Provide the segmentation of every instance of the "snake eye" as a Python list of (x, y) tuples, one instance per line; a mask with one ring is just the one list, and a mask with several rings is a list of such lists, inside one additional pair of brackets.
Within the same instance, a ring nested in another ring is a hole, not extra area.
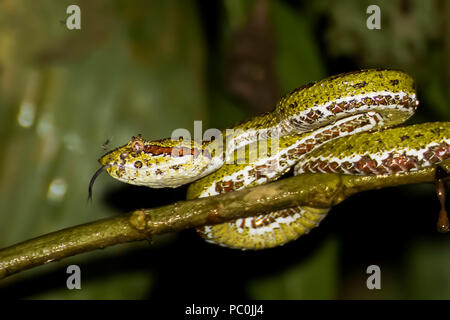
[(142, 151), (144, 148), (144, 142), (141, 140), (137, 139), (132, 142), (131, 147), (133, 151), (138, 152)]
[(128, 157), (128, 153), (125, 152), (121, 154), (120, 157), (123, 161), (124, 160)]

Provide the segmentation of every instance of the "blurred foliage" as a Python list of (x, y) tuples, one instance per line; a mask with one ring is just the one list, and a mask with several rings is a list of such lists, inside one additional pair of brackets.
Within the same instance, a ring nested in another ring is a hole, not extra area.
[[(253, 60), (255, 55), (246, 55), (244, 64), (262, 72), (246, 73), (274, 78), (265, 85), (279, 84), (280, 94), (335, 73), (370, 67), (396, 68), (405, 70), (415, 77), (421, 106), (411, 122), (450, 121), (450, 21), (450, 2), (437, 0), (354, 1), (270, 1), (266, 11), (257, 8), (266, 0), (254, 1), (103, 1), (46, 1), (8, 0), (0, 3), (0, 248), (46, 233), (145, 206), (159, 205), (183, 199), (185, 190), (152, 190), (123, 185), (104, 175), (95, 184), (93, 205), (86, 205), (87, 185), (98, 164), (95, 160), (105, 151), (101, 146), (109, 139), (108, 149), (122, 144), (138, 133), (153, 139), (169, 136), (175, 128), (193, 129), (193, 120), (203, 120), (203, 129), (229, 126), (256, 113), (244, 99), (231, 92), (228, 74), (239, 62), (227, 59), (235, 46), (247, 45), (256, 50), (265, 36), (274, 40), (273, 64)], [(439, 207), (429, 186), (409, 186), (364, 194), (335, 208), (319, 228), (306, 237), (284, 247), (260, 252), (238, 252), (205, 244), (193, 231), (157, 238), (151, 247), (146, 243), (127, 244), (74, 257), (19, 274), (0, 283), (0, 293), (10, 297), (55, 299), (136, 299), (152, 297), (244, 297), (262, 299), (403, 298), (450, 299), (450, 243), (446, 236), (435, 234), (433, 222)], [(249, 18), (266, 15), (264, 30), (272, 30), (271, 35), (247, 38), (249, 43), (236, 43)], [(65, 286), (65, 268), (72, 263), (80, 265), (83, 277), (82, 291), (68, 291)], [(380, 264), (382, 271), (382, 291), (367, 291), (365, 269), (371, 264)], [(72, 3), (81, 7), (81, 30), (68, 30), (65, 25), (66, 9)], [(367, 5), (376, 4), (381, 8), (382, 30), (366, 29)], [(268, 87), (255, 86), (255, 96)], [(382, 199), (369, 208), (375, 196)]]
[(335, 268), (337, 259), (338, 249), (336, 239), (330, 238), (303, 263), (296, 263), (294, 266), (283, 269), (283, 271), (274, 275), (266, 275), (262, 278), (256, 278), (249, 281), (249, 296), (254, 299), (334, 299), (337, 294), (337, 289), (338, 275), (335, 269), (330, 268), (330, 266)]

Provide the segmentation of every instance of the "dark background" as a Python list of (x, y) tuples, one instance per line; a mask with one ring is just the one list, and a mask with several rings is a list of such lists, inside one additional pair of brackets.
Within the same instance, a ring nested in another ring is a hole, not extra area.
[[(401, 69), (415, 77), (420, 105), (416, 115), (408, 123), (450, 120), (450, 76), (450, 2), (442, 0), (388, 1), (118, 1), (0, 1), (0, 248), (63, 228), (141, 208), (168, 204), (185, 198), (186, 187), (173, 190), (155, 190), (122, 184), (106, 175), (101, 175), (94, 186), (94, 203), (86, 205), (88, 181), (98, 167), (97, 159), (106, 151), (101, 146), (109, 139), (108, 149), (123, 144), (140, 132), (148, 139), (168, 137), (175, 128), (193, 129), (193, 120), (203, 120), (203, 128), (225, 128), (252, 116), (272, 109), (281, 95), (297, 87), (337, 73), (372, 67)], [(435, 225), (439, 206), (433, 185), (423, 184), (361, 193), (336, 206), (318, 228), (307, 235), (282, 247), (256, 252), (243, 252), (206, 244), (193, 230), (157, 237), (151, 246), (145, 242), (126, 244), (80, 255), (18, 274), (0, 282), (0, 295), (9, 298), (52, 299), (208, 299), (231, 298), (282, 299), (450, 299), (450, 237), (437, 233)], [(71, 264), (79, 264), (82, 274), (82, 290), (66, 289), (66, 267)], [(65, 25), (66, 9), (72, 3), (81, 7), (81, 30), (68, 30)], [(370, 30), (366, 28), (367, 6), (377, 4), (381, 10), (381, 30)], [(366, 268), (374, 264), (381, 268), (381, 290), (368, 290)]]

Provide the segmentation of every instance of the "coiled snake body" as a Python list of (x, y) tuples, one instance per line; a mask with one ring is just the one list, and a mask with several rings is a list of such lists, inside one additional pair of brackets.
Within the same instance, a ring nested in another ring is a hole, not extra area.
[[(429, 123), (393, 128), (412, 116), (418, 105), (412, 77), (400, 71), (386, 70), (362, 70), (331, 77), (295, 90), (283, 98), (272, 112), (255, 118), (222, 133), (223, 137), (200, 142), (170, 139), (147, 141), (138, 136), (125, 145), (111, 151), (103, 156), (99, 161), (111, 176), (123, 182), (156, 188), (175, 187), (192, 182), (188, 190), (188, 199), (205, 197), (266, 183), (277, 179), (294, 167), (294, 175), (306, 172), (331, 172), (345, 174), (374, 175), (390, 175), (402, 172), (409, 172), (437, 164), (450, 157), (450, 128), (447, 123)], [(199, 228), (199, 232), (207, 241), (232, 248), (249, 249), (261, 249), (282, 245), (308, 232), (320, 223), (329, 210), (298, 206), (273, 212), (262, 212), (257, 216)]]

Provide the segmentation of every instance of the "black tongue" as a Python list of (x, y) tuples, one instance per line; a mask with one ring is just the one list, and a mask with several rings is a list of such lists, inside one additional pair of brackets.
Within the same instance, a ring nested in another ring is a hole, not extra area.
[(103, 166), (96, 171), (92, 177), (89, 184), (88, 195), (88, 197), (87, 202), (92, 201), (92, 191), (93, 185), (96, 179), (103, 171), (109, 167), (110, 166), (104, 165), (106, 166)]

